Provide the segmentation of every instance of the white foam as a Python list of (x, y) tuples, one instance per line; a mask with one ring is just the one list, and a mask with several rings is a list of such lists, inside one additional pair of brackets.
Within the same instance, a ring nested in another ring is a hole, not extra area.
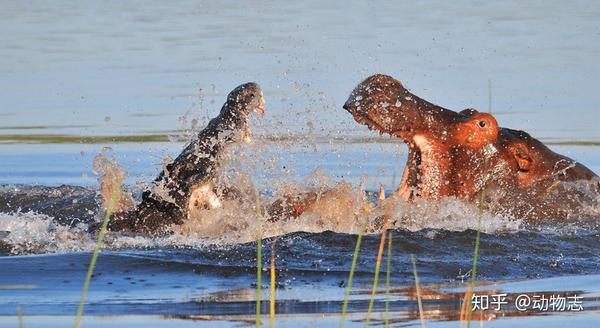
[(423, 199), (410, 203), (400, 200), (395, 202), (397, 203), (393, 217), (396, 221), (395, 228), (401, 228), (416, 231), (424, 229), (439, 229), (451, 231), (477, 230), (478, 229), (485, 233), (494, 233), (517, 232), (523, 228), (523, 221), (509, 216), (496, 215), (486, 211), (481, 212), (476, 204), (470, 203), (455, 198), (447, 197), (435, 202), (433, 202)]
[[(302, 231), (316, 233), (330, 231), (357, 234), (365, 215), (361, 213), (359, 199), (344, 213), (334, 199), (323, 201), (317, 211), (305, 213), (295, 220), (274, 222), (268, 222), (263, 218), (258, 218), (253, 209), (240, 207), (240, 203), (231, 201), (224, 202), (222, 207), (206, 211), (203, 224), (188, 223), (175, 227), (175, 233), (167, 236), (156, 237), (133, 235), (111, 232), (106, 235), (104, 249), (114, 250), (128, 248), (166, 247), (190, 247), (201, 248), (207, 245), (227, 245), (253, 241), (257, 239), (260, 234), (265, 238)], [(84, 225), (69, 227), (59, 224), (53, 219), (44, 215), (32, 213), (20, 213), (10, 214), (0, 213), (0, 231), (10, 232), (2, 241), (12, 246), (12, 253), (21, 254), (89, 251), (94, 249), (95, 237), (87, 232)], [(455, 199), (445, 199), (438, 203), (432, 203), (424, 201), (411, 204), (396, 199), (391, 213), (387, 208), (387, 214), (391, 214), (393, 225), (389, 228), (400, 228), (415, 231), (423, 229), (440, 229), (452, 231), (475, 230), (478, 226), (479, 213), (477, 207)], [(486, 233), (515, 232), (522, 228), (521, 221), (484, 213), (481, 219), (481, 231)], [(373, 223), (383, 214), (382, 209), (372, 211), (367, 219)], [(339, 198), (346, 202), (357, 194), (347, 194)], [(338, 187), (340, 193), (349, 192), (348, 185)], [(370, 233), (379, 232), (371, 229)], [(334, 215), (339, 212), (343, 215)]]
[(12, 214), (0, 213), (0, 231), (10, 232), (2, 241), (11, 245), (13, 253), (18, 254), (77, 251), (83, 251), (93, 249), (94, 242), (84, 226), (69, 227), (58, 224), (51, 218), (45, 215), (28, 212), (29, 213), (18, 213)]
[[(318, 169), (301, 181), (293, 181), (285, 171), (275, 171), (281, 166), (274, 157), (268, 158), (249, 154), (260, 154), (261, 146), (255, 146), (250, 152), (241, 152), (235, 146), (229, 154), (229, 159), (219, 170), (214, 182), (218, 185), (236, 188), (239, 193), (234, 200), (222, 200), (221, 206), (200, 210), (196, 218), (192, 218), (183, 225), (174, 227), (175, 234), (159, 237), (135, 236), (119, 233), (107, 233), (104, 249), (112, 249), (158, 247), (203, 247), (207, 245), (226, 245), (254, 241), (260, 235), (265, 238), (302, 231), (316, 233), (327, 231), (355, 234), (359, 232), (364, 215), (365, 196), (357, 187), (342, 181), (336, 182)], [(383, 205), (372, 210), (368, 216), (369, 233), (376, 233), (381, 231), (381, 219), (384, 214), (390, 218), (391, 228), (411, 230), (434, 229), (453, 231), (475, 230), (479, 228), (485, 233), (509, 233), (529, 229), (522, 221), (508, 215), (497, 215), (487, 212), (480, 213), (477, 204), (453, 198), (442, 198), (436, 201), (422, 199), (412, 202), (397, 199), (384, 201)], [(58, 224), (54, 218), (34, 213), (20, 213), (10, 214), (0, 213), (0, 231), (10, 231), (1, 241), (10, 245), (14, 253), (21, 254), (55, 252), (92, 251), (96, 238), (88, 233), (84, 225), (69, 227)], [(273, 196), (262, 195), (260, 201), (262, 208), (282, 195), (322, 190), (329, 190), (320, 194), (318, 203), (297, 218), (287, 221), (269, 222), (256, 214), (255, 184), (266, 185), (269, 181)], [(589, 209), (597, 219), (600, 206), (593, 206)]]

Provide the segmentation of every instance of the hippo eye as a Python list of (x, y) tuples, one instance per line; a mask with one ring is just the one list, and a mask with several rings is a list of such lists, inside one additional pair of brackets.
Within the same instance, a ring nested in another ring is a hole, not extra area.
[(482, 128), (484, 128), (486, 126), (486, 122), (482, 120), (481, 119), (478, 123), (478, 125)]

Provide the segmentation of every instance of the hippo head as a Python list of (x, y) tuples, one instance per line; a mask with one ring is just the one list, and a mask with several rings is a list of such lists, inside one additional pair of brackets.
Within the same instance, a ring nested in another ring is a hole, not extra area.
[[(414, 139), (435, 138), (442, 142), (448, 142), (452, 139), (456, 139), (463, 147), (478, 148), (491, 143), (497, 138), (499, 129), (496, 120), (492, 115), (485, 113), (480, 113), (473, 109), (468, 109), (458, 113), (432, 104), (414, 95), (404, 88), (400, 82), (389, 76), (378, 74), (368, 78), (357, 86), (353, 91), (343, 107), (352, 114), (356, 121), (382, 133), (386, 133), (400, 138), (410, 144), (416, 144)], [(454, 129), (449, 129), (450, 125)]]
[(222, 110), (222, 114), (225, 108), (233, 114), (236, 115), (246, 115), (252, 111), (256, 111), (262, 114), (265, 113), (263, 93), (261, 87), (256, 83), (250, 82), (241, 85), (237, 87), (228, 94), (226, 102)]
[(228, 94), (227, 99), (218, 116), (209, 122), (208, 127), (210, 127), (209, 131), (214, 131), (219, 133), (218, 139), (221, 141), (234, 142), (241, 141), (249, 141), (250, 131), (248, 124), (248, 115), (252, 112), (265, 113), (263, 93), (260, 86), (256, 83), (250, 82), (241, 85), (237, 87)]
[(499, 127), (496, 119), (490, 114), (471, 109), (455, 112), (433, 104), (412, 94), (397, 80), (389, 76), (377, 74), (367, 78), (354, 89), (343, 107), (359, 122), (374, 130), (400, 138), (409, 146), (408, 160), (398, 192), (405, 200), (420, 197), (437, 198), (445, 196), (473, 199), (487, 186), (492, 186), (497, 190), (503, 190), (508, 193), (518, 189), (530, 194), (540, 195), (557, 181), (591, 179), (596, 175), (580, 164), (568, 158), (555, 153), (541, 143), (524, 132)]

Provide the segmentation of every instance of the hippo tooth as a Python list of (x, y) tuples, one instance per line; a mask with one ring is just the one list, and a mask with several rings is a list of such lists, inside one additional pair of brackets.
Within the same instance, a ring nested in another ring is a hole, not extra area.
[(484, 148), (484, 152), (485, 156), (489, 157), (496, 153), (498, 151), (495, 146), (494, 146), (491, 144), (487, 144)]
[(213, 186), (212, 182), (208, 182), (193, 190), (190, 196), (188, 211), (188, 213), (194, 210), (202, 208), (206, 206), (209, 209), (221, 208), (222, 204), (220, 200), (213, 190)]
[(385, 187), (382, 185), (381, 184), (378, 196), (379, 201), (380, 200), (385, 200)]
[(248, 126), (246, 126), (242, 134), (242, 141), (245, 143), (251, 143), (252, 141), (250, 133), (250, 127)]

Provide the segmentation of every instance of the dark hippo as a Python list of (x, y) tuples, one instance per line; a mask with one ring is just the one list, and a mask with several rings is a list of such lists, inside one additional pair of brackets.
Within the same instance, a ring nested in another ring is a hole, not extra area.
[(580, 212), (589, 205), (598, 205), (598, 193), (599, 187), (597, 175), (583, 165), (569, 158), (556, 153), (525, 132), (499, 127), (496, 119), (490, 114), (471, 109), (456, 112), (430, 103), (412, 94), (397, 80), (389, 76), (377, 74), (367, 78), (354, 89), (343, 107), (360, 123), (365, 124), (368, 128), (400, 138), (409, 146), (408, 161), (397, 193), (403, 198), (409, 200), (419, 197), (438, 199), (442, 197), (455, 197), (468, 200), (476, 200), (483, 192), (488, 208), (532, 221), (553, 218), (557, 219)]
[[(213, 209), (221, 207), (223, 199), (240, 199), (243, 193), (231, 185), (218, 188), (214, 185), (215, 176), (223, 161), (222, 156), (229, 145), (245, 139), (249, 131), (247, 119), (249, 113), (257, 110), (264, 114), (264, 101), (260, 87), (254, 83), (247, 83), (236, 88), (229, 95), (218, 116), (211, 120), (208, 124), (172, 163), (168, 164), (148, 189), (143, 192), (141, 202), (131, 210), (116, 211), (108, 226), (108, 230), (153, 234), (163, 234), (171, 232), (174, 225), (181, 225), (201, 209)], [(293, 219), (308, 211), (318, 211), (320, 200), (329, 198), (337, 191), (320, 190), (300, 193), (294, 193), (283, 195), (264, 205), (264, 214), (270, 222)], [(111, 192), (102, 191), (103, 195)], [(100, 227), (95, 223), (94, 229)]]
[(255, 83), (247, 83), (239, 86), (230, 92), (218, 116), (211, 120), (205, 128), (187, 146), (172, 163), (168, 164), (156, 179), (151, 187), (143, 192), (142, 200), (133, 210), (116, 213), (108, 226), (108, 230), (114, 230), (149, 233), (163, 233), (173, 224), (181, 224), (188, 214), (188, 209), (192, 206), (203, 206), (210, 207), (219, 205), (219, 198), (214, 194), (212, 182), (221, 161), (221, 157), (227, 146), (246, 138), (249, 130), (247, 119), (249, 113), (256, 111), (264, 113), (264, 100), (260, 86)]

